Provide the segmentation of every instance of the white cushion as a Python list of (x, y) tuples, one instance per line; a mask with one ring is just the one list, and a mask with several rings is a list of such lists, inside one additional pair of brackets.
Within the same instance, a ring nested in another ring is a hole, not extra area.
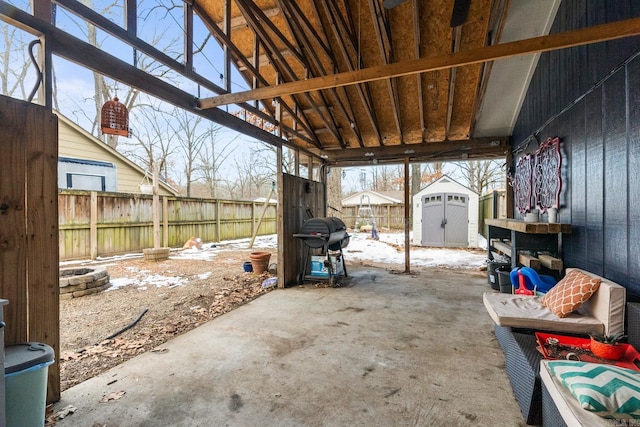
[[(582, 305), (581, 309), (585, 310), (601, 321), (605, 327), (605, 335), (624, 334), (624, 328), (626, 301), (626, 288), (608, 279), (603, 278), (585, 270), (579, 270), (592, 277), (601, 278), (600, 288)], [(567, 272), (573, 269), (567, 268)]]
[(621, 419), (631, 419), (640, 420), (640, 372), (611, 365), (585, 362), (556, 360), (546, 363), (549, 371), (577, 400), (582, 408), (603, 417)]
[(485, 293), (482, 298), (488, 313), (497, 325), (503, 326), (570, 333), (604, 333), (604, 326), (602, 322), (593, 316), (586, 314), (581, 314), (581, 310), (570, 314), (566, 317), (560, 318), (554, 314), (540, 302), (540, 297), (500, 293)]
[[(574, 397), (551, 373), (548, 366), (549, 360), (542, 360), (540, 364), (540, 377), (543, 384), (547, 390), (564, 421), (567, 427), (591, 427), (612, 426), (611, 420), (607, 420), (591, 412), (584, 410), (579, 403)], [(545, 399), (542, 404), (545, 405)]]
[[(626, 296), (626, 289), (618, 284), (584, 270), (579, 270), (590, 276), (601, 278), (600, 288), (576, 311), (563, 318), (558, 317), (541, 304), (538, 297), (527, 296), (512, 294), (487, 292), (483, 296), (483, 302), (489, 314), (497, 325), (503, 326), (582, 334), (595, 333), (610, 335), (623, 333), (624, 327)], [(567, 273), (575, 269), (567, 268)]]

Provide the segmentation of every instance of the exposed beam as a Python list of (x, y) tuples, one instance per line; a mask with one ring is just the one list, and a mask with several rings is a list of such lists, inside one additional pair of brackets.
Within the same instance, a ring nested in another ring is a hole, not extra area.
[[(339, 49), (345, 63), (350, 71), (354, 71), (358, 67), (354, 67), (351, 61), (353, 56), (348, 52), (346, 41), (342, 38), (342, 34), (350, 36), (349, 30), (341, 15), (335, 10), (337, 7), (333, 0), (320, 2), (322, 5), (329, 21), (331, 29), (338, 43)], [(373, 106), (370, 94), (368, 88), (365, 84), (357, 84), (356, 87), (357, 92), (379, 144), (382, 144), (382, 138)], [(348, 37), (349, 46), (354, 52), (358, 52), (352, 41), (352, 37)]]
[[(256, 38), (256, 42), (254, 52), (254, 67), (259, 70), (258, 66), (256, 62), (258, 59), (259, 49), (262, 44), (277, 75), (281, 75), (286, 74), (291, 82), (297, 78), (291, 69), (288, 63), (280, 54), (279, 50), (271, 39), (266, 30), (261, 23), (268, 19), (261, 15), (259, 11), (252, 10), (253, 3), (245, 0), (236, 0), (237, 6), (251, 25)], [(321, 142), (313, 133), (311, 123), (306, 116), (303, 114), (298, 117), (302, 125), (313, 139), (315, 146), (322, 148)], [(292, 109), (286, 104), (282, 98), (277, 98), (284, 108), (291, 113), (293, 113)], [(315, 104), (308, 93), (303, 95), (308, 101), (312, 107), (316, 108)], [(267, 85), (270, 83), (265, 80), (262, 84)], [(278, 62), (274, 60), (274, 54), (278, 58)], [(294, 96), (294, 102), (297, 102)], [(267, 100), (268, 104), (271, 101)]]
[(356, 165), (371, 164), (375, 162), (401, 162), (404, 157), (408, 157), (413, 161), (423, 161), (440, 160), (447, 161), (480, 159), (503, 158), (510, 149), (507, 140), (503, 137), (498, 138), (473, 138), (468, 140), (413, 144), (394, 145), (358, 148), (352, 148), (348, 150), (325, 150), (320, 153), (327, 164), (336, 165)]
[[(10, 23), (34, 34), (44, 35), (52, 53), (91, 70), (155, 96), (175, 106), (220, 124), (230, 129), (275, 146), (286, 144), (285, 140), (248, 123), (220, 109), (203, 110), (197, 107), (197, 99), (192, 95), (117, 58), (65, 32), (50, 24), (27, 13), (4, 1), (0, 0), (0, 19)], [(315, 153), (300, 147), (296, 147), (307, 155), (317, 157)]]
[[(247, 19), (242, 15), (240, 15), (235, 17), (231, 18), (230, 23), (230, 27), (232, 31), (248, 27)], [(270, 9), (263, 9), (263, 14), (269, 18), (271, 18), (276, 16), (281, 13), (279, 8), (272, 8)], [(224, 23), (216, 23), (220, 28), (224, 28)]]
[(186, 1), (183, 6), (184, 20), (184, 59), (186, 70), (189, 73), (193, 72), (193, 56), (194, 52), (193, 45), (193, 6), (190, 2)]
[[(415, 45), (414, 58), (419, 59), (421, 55), (420, 48), (421, 38), (420, 15), (420, 4), (419, 0), (412, 0), (413, 13), (414, 41)], [(423, 97), (422, 78), (421, 74), (416, 74), (417, 92), (418, 105), (420, 120), (420, 127), (422, 134), (423, 139), (426, 128)]]
[[(259, 83), (264, 85), (268, 85), (268, 81), (262, 76), (249, 59), (244, 56), (240, 50), (231, 40), (208, 16), (197, 4), (193, 7), (205, 24), (221, 45), (225, 46), (231, 51), (230, 54), (234, 59), (244, 63), (247, 70), (251, 73), (252, 87), (257, 88)], [(305, 129), (309, 129), (311, 135), (310, 127), (305, 124), (287, 105), (283, 103), (283, 108), (295, 119), (293, 128), (284, 125), (283, 128), (290, 136), (298, 138), (311, 145), (315, 145), (316, 147), (320, 147), (320, 143), (318, 139), (310, 139), (305, 135), (298, 132), (297, 127), (298, 123)], [(259, 117), (277, 126), (276, 119), (261, 111), (257, 106), (257, 101), (255, 106), (245, 103), (239, 104), (239, 106)], [(259, 43), (256, 42), (256, 52), (259, 52)], [(283, 101), (279, 98), (275, 98), (280, 102)]]
[(224, 89), (202, 76), (193, 71), (189, 71), (185, 65), (137, 37), (132, 37), (129, 32), (90, 8), (75, 0), (51, 0), (56, 4), (60, 5), (69, 11), (108, 33), (120, 40), (134, 49), (145, 54), (186, 77), (215, 93), (227, 93)]
[[(369, 0), (372, 21), (375, 23), (375, 32), (378, 43), (379, 49), (384, 65), (387, 65), (394, 62), (393, 57), (393, 51), (390, 36), (388, 32), (388, 26), (384, 18), (384, 12), (377, 0)], [(387, 87), (390, 99), (390, 103), (394, 118), (399, 139), (404, 144), (403, 138), (402, 128), (399, 110), (399, 100), (397, 88), (397, 83), (394, 77), (387, 79)]]
[[(261, 65), (265, 65), (269, 63), (269, 57), (265, 54), (259, 54), (257, 61), (257, 65), (253, 65), (258, 70)], [(284, 49), (280, 51), (280, 55), (284, 58), (292, 56), (292, 52), (288, 49)], [(243, 65), (245, 61), (238, 60), (236, 65), (239, 71), (245, 71), (248, 69)], [(253, 61), (253, 57), (248, 58), (248, 60)]]
[[(306, 59), (293, 44), (286, 39), (283, 35), (252, 1), (242, 0), (236, 0), (236, 4), (251, 25), (255, 33), (259, 35), (261, 41), (268, 49), (267, 54), (273, 59), (271, 61), (278, 73), (286, 77), (289, 82), (299, 80), (299, 76), (296, 75), (291, 66), (281, 55), (273, 39), (268, 36), (267, 29), (273, 34), (294, 53), (296, 57), (307, 70), (310, 69)], [(345, 146), (344, 140), (336, 128), (335, 124), (317, 109), (317, 104), (308, 92), (303, 92), (302, 95), (316, 112), (325, 124), (331, 131), (338, 142), (341, 146)], [(278, 62), (273, 60), (274, 54)], [(326, 106), (322, 98), (322, 94), (319, 95)]]
[[(448, 93), (447, 111), (446, 115), (445, 134), (445, 138), (449, 137), (451, 123), (453, 111), (453, 107), (455, 94), (455, 87), (457, 72), (457, 68), (453, 66), (450, 70), (450, 75)], [(457, 26), (452, 29), (452, 38), (453, 40), (452, 53), (458, 52), (460, 48), (462, 32), (462, 26)]]
[[(299, 10), (293, 3), (277, 0), (289, 23), (291, 31), (299, 45), (310, 59), (310, 64), (315, 74), (320, 76), (328, 74), (317, 52), (307, 34), (315, 35), (317, 38), (317, 33), (308, 30), (313, 28), (302, 13), (297, 13)], [(349, 115), (335, 88), (332, 88), (327, 91), (333, 102), (339, 109), (342, 116), (352, 124), (349, 128), (353, 133), (360, 146), (363, 146), (362, 138), (357, 128), (353, 115)], [(329, 114), (332, 120), (333, 125), (339, 130), (338, 124), (336, 122), (333, 114)], [(322, 41), (318, 38), (314, 40), (322, 46)], [(342, 147), (346, 147), (346, 143), (342, 143)], [(327, 111), (332, 110), (329, 106)]]
[(522, 55), (561, 49), (632, 36), (640, 35), (640, 17), (570, 31), (526, 39), (443, 55), (401, 62), (383, 66), (379, 66), (283, 84), (277, 87), (269, 86), (250, 91), (222, 95), (199, 100), (201, 108), (209, 108), (256, 99), (264, 99), (304, 92), (385, 79), (395, 77), (480, 63)]

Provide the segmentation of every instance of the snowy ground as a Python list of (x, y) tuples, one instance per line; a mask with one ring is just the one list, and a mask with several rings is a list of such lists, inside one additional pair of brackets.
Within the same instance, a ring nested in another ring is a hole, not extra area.
[[(346, 262), (359, 261), (375, 264), (397, 264), (399, 269), (404, 268), (405, 259), (404, 248), (404, 233), (379, 233), (379, 240), (373, 240), (370, 233), (353, 233), (350, 239), (349, 245), (343, 250)], [(427, 248), (413, 246), (410, 255), (411, 265), (417, 267), (440, 267), (462, 269), (478, 269), (486, 264), (486, 253), (481, 250), (444, 248)], [(201, 251), (195, 248), (171, 251), (171, 259), (189, 259), (207, 261), (223, 258), (226, 252), (242, 250), (248, 250), (249, 238), (211, 243), (203, 243)], [(126, 286), (133, 285), (144, 291), (148, 286), (165, 287), (170, 288), (186, 284), (188, 279), (178, 276), (167, 276), (160, 274), (152, 274), (143, 270), (137, 270), (129, 277), (111, 277), (111, 290)], [(277, 247), (277, 235), (257, 236), (252, 250), (273, 249)], [(117, 264), (121, 260), (136, 258), (142, 258), (142, 253), (101, 258), (91, 263), (108, 266)], [(78, 265), (79, 261), (61, 262), (61, 265)], [(81, 264), (87, 264), (86, 260)]]

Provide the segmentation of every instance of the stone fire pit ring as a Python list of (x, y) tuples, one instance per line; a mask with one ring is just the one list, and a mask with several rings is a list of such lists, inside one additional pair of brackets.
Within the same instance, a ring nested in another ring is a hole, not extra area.
[(105, 267), (98, 266), (96, 267), (80, 267), (60, 269), (59, 279), (60, 295), (60, 299), (68, 299), (75, 298), (100, 292), (106, 290), (111, 286), (109, 276)]

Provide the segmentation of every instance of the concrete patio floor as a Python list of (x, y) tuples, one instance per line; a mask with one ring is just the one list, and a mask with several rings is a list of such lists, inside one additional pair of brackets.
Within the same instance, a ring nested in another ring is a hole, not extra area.
[[(485, 273), (433, 270), (412, 275), (395, 274), (382, 269), (350, 266), (350, 276), (340, 288), (317, 288), (312, 284), (272, 292), (174, 339), (160, 347), (164, 351), (146, 353), (62, 393), (62, 400), (54, 406), (54, 411), (71, 404), (77, 408), (76, 412), (57, 422), (56, 426), (301, 426), (524, 426), (504, 368), (504, 356), (493, 334), (493, 325), (482, 304), (482, 292), (489, 290)], [(126, 392), (120, 399), (99, 403), (104, 396), (121, 391)]]

